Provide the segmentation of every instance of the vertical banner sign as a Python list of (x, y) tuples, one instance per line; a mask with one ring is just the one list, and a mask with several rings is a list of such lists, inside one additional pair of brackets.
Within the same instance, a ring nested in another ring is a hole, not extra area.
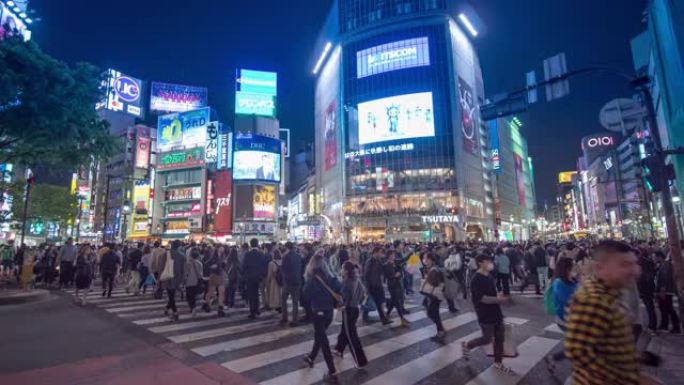
[(232, 132), (226, 132), (222, 129), (217, 139), (218, 143), (218, 149), (219, 153), (217, 161), (217, 169), (227, 169), (232, 168), (232, 151), (233, 147), (232, 140), (233, 135)]
[(336, 165), (337, 157), (337, 143), (336, 139), (337, 123), (336, 101), (333, 100), (327, 108), (325, 112), (324, 121), (324, 135), (325, 157), (325, 170), (328, 171)]
[(473, 94), (472, 87), (460, 77), (458, 78), (459, 86), (459, 95), (461, 111), (462, 129), (464, 149), (467, 152), (476, 155), (478, 150), (477, 137), (478, 123), (476, 120), (476, 112), (477, 108), (475, 98)]
[(233, 225), (232, 220), (232, 172), (229, 170), (221, 170), (216, 173), (216, 179), (214, 192), (215, 202), (215, 215), (214, 228), (216, 232), (231, 233)]
[(206, 164), (216, 163), (218, 159), (218, 146), (219, 124), (218, 122), (210, 122), (206, 127), (205, 159)]
[(514, 154), (515, 172), (517, 184), (518, 201), (522, 208), (525, 208), (526, 204), (525, 183), (525, 179), (523, 169), (523, 160), (518, 154)]
[(146, 169), (149, 167), (150, 149), (151, 140), (150, 137), (150, 128), (142, 125), (136, 126), (137, 132), (136, 148), (135, 165), (136, 168)]
[(148, 222), (150, 203), (150, 185), (148, 181), (136, 181), (133, 194), (133, 204), (134, 204), (129, 232), (129, 236), (134, 237), (144, 237), (149, 236), (149, 227)]
[(491, 158), (492, 169), (496, 175), (501, 175), (502, 171), (498, 130), (498, 119), (494, 119), (489, 122), (490, 133), (491, 151)]

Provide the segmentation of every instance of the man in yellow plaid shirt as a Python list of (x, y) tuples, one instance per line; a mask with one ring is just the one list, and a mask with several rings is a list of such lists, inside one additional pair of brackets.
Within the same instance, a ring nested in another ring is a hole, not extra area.
[(575, 294), (567, 309), (567, 329), (565, 343), (565, 353), (572, 363), (572, 385), (643, 385), (660, 384), (657, 380), (640, 372), (640, 356), (637, 351), (629, 319), (620, 305), (621, 290), (632, 286), (640, 274), (637, 259), (630, 246), (622, 242), (609, 240), (600, 242), (593, 250), (595, 262), (595, 275), (585, 280)]

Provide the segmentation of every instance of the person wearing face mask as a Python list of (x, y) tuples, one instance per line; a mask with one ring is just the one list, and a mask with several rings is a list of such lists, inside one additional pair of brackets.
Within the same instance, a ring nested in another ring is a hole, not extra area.
[(471, 296), (477, 316), (482, 332), (482, 336), (478, 338), (462, 343), (462, 348), (463, 356), (467, 361), (470, 356), (470, 352), (473, 348), (490, 344), (493, 339), (494, 345), (494, 368), (505, 373), (512, 373), (511, 369), (503, 365), (502, 360), (503, 356), (504, 332), (503, 316), (500, 305), (509, 301), (510, 297), (502, 295), (497, 295), (497, 291), (494, 279), (491, 274), (495, 267), (492, 256), (481, 254), (476, 257), (476, 261), (478, 269), (470, 284)]

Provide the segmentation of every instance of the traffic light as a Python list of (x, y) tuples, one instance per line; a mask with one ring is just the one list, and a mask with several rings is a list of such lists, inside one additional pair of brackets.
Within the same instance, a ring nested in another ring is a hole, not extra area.
[(662, 192), (662, 186), (664, 181), (668, 181), (674, 179), (674, 168), (672, 164), (668, 164), (663, 167), (659, 164), (658, 159), (656, 155), (652, 155), (642, 159), (643, 177), (645, 185), (650, 192)]

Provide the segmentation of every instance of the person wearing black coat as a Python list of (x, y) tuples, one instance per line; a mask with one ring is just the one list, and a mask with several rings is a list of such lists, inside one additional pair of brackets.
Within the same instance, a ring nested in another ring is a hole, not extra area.
[(407, 313), (404, 306), (405, 297), (404, 293), (402, 271), (401, 267), (402, 259), (396, 259), (394, 251), (389, 251), (387, 254), (387, 259), (383, 267), (383, 273), (390, 296), (388, 304), (387, 314), (388, 318), (392, 310), (396, 308), (400, 318), (402, 326), (408, 326), (409, 324), (405, 317)]
[(339, 282), (329, 271), (322, 252), (318, 251), (312, 258), (306, 268), (305, 276), (306, 282), (304, 286), (304, 295), (308, 300), (311, 305), (314, 329), (314, 342), (311, 353), (304, 357), (305, 363), (312, 369), (317, 355), (321, 349), (329, 372), (323, 377), (324, 381), (334, 380), (337, 374), (332, 355), (326, 331), (333, 319), (333, 309), (342, 305), (339, 301), (341, 300), (341, 286)]
[(261, 281), (265, 279), (268, 261), (267, 256), (259, 250), (259, 241), (254, 238), (250, 240), (250, 249), (246, 254), (242, 266), (242, 276), (246, 284), (247, 297), (250, 307), (249, 319), (255, 319), (259, 314), (259, 288)]
[(656, 260), (659, 266), (656, 275), (655, 282), (658, 304), (661, 314), (661, 322), (659, 328), (661, 330), (668, 330), (670, 320), (672, 324), (672, 329), (670, 330), (673, 334), (677, 334), (681, 333), (681, 327), (680, 320), (673, 305), (673, 298), (676, 292), (676, 286), (673, 273), (673, 267), (671, 262), (667, 260), (664, 253), (660, 252), (655, 252)]
[(648, 330), (655, 333), (657, 324), (657, 317), (655, 309), (655, 296), (656, 288), (655, 284), (656, 274), (656, 264), (649, 255), (647, 249), (640, 249), (638, 253), (638, 263), (641, 269), (641, 273), (637, 281), (637, 288), (640, 298), (645, 306), (648, 318)]
[(289, 326), (296, 326), (300, 299), (300, 294), (302, 287), (302, 257), (296, 250), (293, 243), (287, 242), (285, 246), (286, 251), (282, 258), (280, 270), (282, 286), (281, 306), (282, 312), (281, 325), (288, 324), (288, 313), (287, 300), (290, 295), (292, 298), (292, 320)]
[[(383, 261), (384, 253), (382, 247), (376, 246), (373, 251), (372, 257), (367, 260), (364, 266), (364, 282), (368, 291), (369, 296), (372, 298), (376, 305), (378, 313), (383, 324), (385, 325), (393, 323), (387, 317), (386, 313), (383, 308), (383, 306), (385, 299), (384, 289), (382, 284), (383, 268)], [(363, 321), (370, 324), (369, 312), (364, 309), (363, 316)]]

